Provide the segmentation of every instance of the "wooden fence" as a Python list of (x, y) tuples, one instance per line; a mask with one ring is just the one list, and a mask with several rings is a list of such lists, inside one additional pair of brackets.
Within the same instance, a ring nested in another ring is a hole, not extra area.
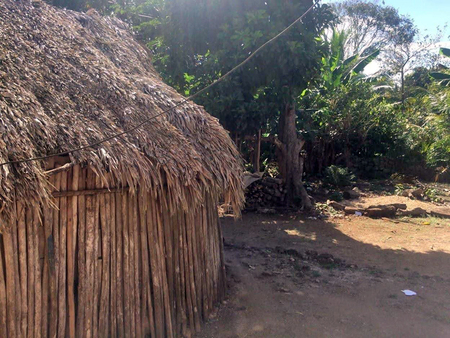
[(222, 240), (217, 212), (217, 196), (212, 196), (205, 192), (203, 205), (184, 211), (179, 207), (171, 207), (164, 194), (146, 191), (135, 193), (125, 190), (107, 189), (90, 169), (76, 166), (51, 177), (51, 183), (56, 187), (52, 206), (24, 207), (24, 201), (16, 201), (14, 217), (0, 219), (0, 337), (160, 337), (189, 336), (200, 329), (201, 322), (211, 314), (216, 303), (223, 298), (225, 290), (225, 276), (222, 252)]

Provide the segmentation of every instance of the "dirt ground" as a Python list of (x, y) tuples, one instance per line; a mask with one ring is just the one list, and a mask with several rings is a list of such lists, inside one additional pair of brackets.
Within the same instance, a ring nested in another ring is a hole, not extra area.
[[(239, 222), (227, 217), (222, 220), (225, 243), (225, 257), (230, 287), (228, 299), (222, 304), (217, 316), (206, 324), (198, 338), (279, 337), (450, 337), (450, 220), (431, 218), (380, 220), (354, 216), (344, 218), (312, 219), (299, 214), (289, 215), (271, 215), (245, 214)], [(406, 296), (400, 291), (407, 289), (417, 292), (417, 296)]]

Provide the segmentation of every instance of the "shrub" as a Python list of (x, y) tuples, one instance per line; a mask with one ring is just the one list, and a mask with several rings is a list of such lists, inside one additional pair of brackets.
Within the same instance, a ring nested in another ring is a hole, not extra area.
[(396, 184), (395, 187), (395, 195), (401, 196), (405, 190), (405, 186), (404, 185), (400, 183), (401, 184)]
[(350, 172), (348, 168), (341, 167), (332, 165), (325, 169), (324, 183), (336, 187), (343, 187), (351, 185), (356, 179), (355, 175)]
[(330, 196), (330, 200), (336, 201), (337, 202), (341, 202), (344, 198), (342, 193), (338, 191), (334, 191)]

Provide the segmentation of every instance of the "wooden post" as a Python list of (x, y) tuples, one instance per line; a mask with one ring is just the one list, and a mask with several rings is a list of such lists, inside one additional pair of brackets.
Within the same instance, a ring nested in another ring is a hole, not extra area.
[[(93, 282), (94, 276), (94, 242), (95, 212), (96, 196), (86, 196), (86, 229), (85, 233), (86, 267), (85, 290), (85, 316), (84, 329), (85, 331), (83, 335), (88, 338), (92, 337), (93, 333), (93, 300), (94, 286)], [(89, 189), (93, 189), (95, 185), (95, 174), (88, 167), (87, 174), (86, 187)]]
[(11, 224), (7, 224), (3, 229), (2, 238), (3, 236), (5, 266), (6, 284), (7, 317), (8, 337), (16, 337), (20, 336), (20, 331), (18, 331), (17, 318), (14, 310), (16, 309), (15, 292), (15, 285), (16, 287), (15, 278), (14, 260), (13, 247), (13, 239), (12, 235), (13, 227)]
[[(67, 265), (68, 311), (69, 337), (74, 338), (76, 326), (75, 323), (75, 300), (74, 293), (75, 271), (75, 251), (77, 223), (77, 197), (74, 196), (69, 199), (68, 203), (67, 242)], [(78, 190), (80, 166), (75, 166), (69, 176), (69, 181), (68, 186), (73, 190)]]
[(110, 280), (111, 284), (110, 293), (110, 304), (111, 320), (110, 329), (107, 335), (113, 338), (117, 338), (117, 295), (119, 287), (117, 285), (116, 271), (117, 267), (116, 247), (117, 243), (116, 238), (116, 203), (115, 198), (116, 194), (112, 194), (109, 196), (110, 224), (110, 231), (111, 235), (110, 240)]
[(110, 228), (111, 222), (110, 199), (110, 195), (99, 195), (100, 201), (101, 238), (102, 248), (101, 256), (102, 264), (101, 290), (100, 299), (99, 326), (98, 333), (99, 337), (108, 337), (110, 314), (110, 278), (111, 274), (110, 263), (110, 247), (111, 237)]
[(151, 282), (150, 271), (149, 272), (150, 267), (149, 248), (147, 233), (147, 219), (146, 214), (148, 210), (148, 194), (144, 192), (139, 195), (138, 203), (139, 207), (140, 237), (142, 254), (142, 262), (143, 298), (141, 314), (142, 316), (142, 332), (145, 336), (150, 334), (151, 337), (155, 337), (155, 333), (153, 307), (150, 282)]
[[(77, 204), (78, 213), (77, 246), (78, 278), (78, 291), (76, 315), (76, 335), (79, 337), (83, 336), (85, 332), (85, 301), (87, 296), (86, 289), (86, 281), (87, 277), (86, 266), (86, 223), (87, 205), (85, 196), (80, 196), (77, 198), (78, 206)], [(87, 169), (85, 168), (80, 169), (78, 189), (81, 190), (85, 189), (87, 178)]]
[(124, 314), (125, 336), (134, 336), (134, 332), (132, 332), (131, 325), (131, 298), (130, 281), (129, 254), (129, 233), (128, 226), (129, 222), (128, 213), (128, 193), (124, 193), (122, 196), (123, 234), (123, 265), (124, 269), (123, 276), (124, 293), (123, 297), (124, 307)]
[(153, 299), (155, 319), (156, 337), (165, 337), (164, 328), (164, 310), (162, 290), (162, 283), (160, 263), (161, 258), (159, 255), (156, 227), (156, 209), (153, 195), (150, 195), (149, 202), (150, 207), (147, 213), (147, 223), (148, 227), (147, 232), (150, 251), (150, 259), (153, 290)]
[(257, 133), (257, 137), (255, 142), (253, 162), (253, 168), (255, 172), (260, 172), (260, 165), (261, 145), (261, 129), (259, 129)]
[[(3, 337), (8, 337), (7, 311), (6, 285), (6, 279), (5, 272), (3, 266), (3, 261), (0, 265), (0, 336)], [(5, 237), (1, 234), (0, 239), (3, 243)], [(2, 226), (2, 230), (3, 230), (5, 226), (3, 223)]]
[(117, 307), (117, 337), (123, 337), (129, 334), (127, 330), (125, 330), (124, 315), (125, 303), (124, 296), (124, 273), (125, 275), (124, 266), (124, 256), (125, 258), (123, 247), (124, 238), (123, 213), (122, 206), (123, 204), (122, 199), (124, 194), (118, 193), (115, 194), (116, 204), (116, 237), (117, 235), (116, 255), (117, 259), (116, 264), (116, 285)]
[[(14, 265), (14, 277), (15, 297), (15, 301), (14, 310), (16, 330), (17, 334), (20, 335), (21, 327), (21, 289), (20, 284), (19, 261), (18, 233), (17, 224), (17, 210), (14, 210), (14, 215), (11, 220), (11, 228), (13, 252), (13, 257), (12, 261)], [(14, 207), (17, 208), (17, 206)]]
[[(58, 336), (62, 337), (66, 335), (67, 297), (67, 289), (66, 291), (67, 283), (66, 275), (67, 269), (67, 203), (67, 197), (60, 197), (60, 205), (59, 242), (58, 258), (59, 266), (59, 287), (58, 298), (59, 302), (58, 311), (59, 318), (58, 319)], [(67, 191), (67, 172), (62, 172), (59, 174), (61, 177), (61, 191)]]
[[(27, 238), (26, 231), (25, 206), (20, 202), (16, 202), (17, 218), (18, 235), (19, 253), (20, 273), (21, 281), (20, 285), (21, 289), (21, 324), (20, 335), (25, 337), (27, 333), (28, 306), (27, 301), (28, 284), (27, 275), (27, 248), (26, 244)], [(17, 308), (19, 305), (17, 303)]]
[[(98, 337), (99, 311), (99, 306), (100, 290), (102, 270), (102, 261), (99, 259), (101, 251), (100, 242), (101, 242), (100, 235), (100, 195), (96, 194), (94, 199), (95, 211), (94, 215), (93, 250), (93, 306), (92, 333), (93, 337)], [(101, 187), (100, 177), (96, 175), (95, 178), (95, 187), (96, 189)]]

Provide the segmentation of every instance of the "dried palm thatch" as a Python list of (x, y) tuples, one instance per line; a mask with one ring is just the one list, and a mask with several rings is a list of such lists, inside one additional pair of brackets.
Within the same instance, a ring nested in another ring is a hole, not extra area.
[[(0, 162), (24, 159), (40, 155), (64, 151), (98, 141), (132, 126), (179, 103), (183, 98), (161, 80), (152, 66), (149, 52), (135, 41), (124, 23), (114, 18), (102, 18), (94, 12), (90, 15), (57, 9), (40, 2), (38, 7), (26, 1), (5, 0), (0, 2)], [(106, 186), (127, 187), (133, 192), (138, 187), (149, 190), (166, 184), (170, 203), (182, 205), (184, 209), (202, 202), (204, 189), (213, 194), (222, 194), (237, 212), (242, 205), (241, 164), (238, 154), (229, 137), (216, 120), (205, 112), (202, 107), (189, 102), (154, 120), (138, 130), (89, 149), (68, 154), (72, 164), (87, 164), (101, 176), (106, 172), (112, 175)], [(0, 209), (9, 214), (14, 200), (45, 202), (51, 190), (45, 171), (46, 161), (36, 161), (0, 167)]]

